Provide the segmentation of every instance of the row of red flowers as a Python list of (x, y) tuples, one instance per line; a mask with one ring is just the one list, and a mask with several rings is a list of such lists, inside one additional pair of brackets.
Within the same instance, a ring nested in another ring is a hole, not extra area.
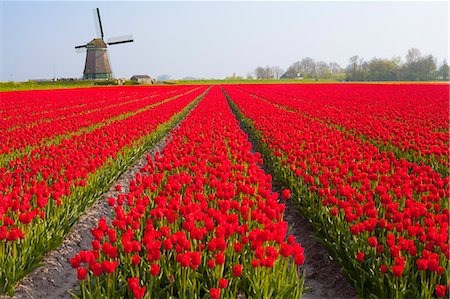
[[(239, 128), (238, 123), (227, 104), (224, 95), (218, 87), (212, 88), (176, 131), (171, 133), (171, 140), (155, 158), (148, 156), (148, 162), (130, 183), (129, 192), (109, 199), (109, 203), (114, 209), (116, 215), (109, 226), (103, 218), (93, 230), (92, 250), (80, 252), (71, 259), (72, 266), (76, 268), (83, 298), (90, 297), (181, 298), (235, 298), (240, 291), (250, 298), (300, 298), (302, 291), (302, 281), (296, 266), (304, 263), (303, 248), (291, 237), (287, 237), (287, 223), (283, 221), (284, 205), (278, 202), (278, 194), (272, 192), (271, 176), (266, 174), (260, 167), (262, 160), (259, 154), (251, 152), (251, 145), (246, 136)], [(282, 197), (289, 198), (289, 191), (285, 190)]]
[(36, 148), (28, 155), (11, 161), (7, 167), (0, 168), (0, 261), (2, 265), (0, 269), (0, 293), (11, 292), (14, 284), (36, 265), (45, 253), (59, 243), (87, 206), (91, 204), (147, 147), (157, 140), (177, 122), (201, 94), (205, 91), (207, 87), (201, 87), (183, 96), (120, 120), (114, 121), (105, 126), (101, 126), (90, 132), (84, 132), (69, 139), (64, 139), (57, 145), (49, 145)]
[[(295, 193), (294, 199), (306, 216), (312, 220), (318, 232), (324, 239), (330, 251), (341, 263), (361, 296), (428, 298), (448, 294), (447, 288), (450, 251), (448, 237), (449, 211), (449, 176), (442, 177), (430, 167), (418, 165), (396, 157), (390, 152), (384, 152), (369, 143), (298, 113), (279, 108), (273, 104), (242, 91), (242, 87), (226, 86), (225, 89), (246, 123), (251, 127), (261, 143), (265, 159), (276, 173)], [(310, 99), (304, 98), (298, 101), (308, 106)], [(278, 97), (278, 103), (284, 99), (274, 92), (271, 98)]]
[(243, 91), (261, 97), (281, 106), (291, 109), (334, 126), (342, 127), (356, 136), (365, 138), (378, 146), (385, 147), (389, 145), (391, 150), (396, 154), (412, 162), (425, 163), (445, 175), (449, 174), (449, 158), (450, 152), (448, 118), (450, 97), (448, 84), (404, 84), (398, 85), (374, 84), (327, 84), (318, 86), (314, 85), (264, 85), (260, 86), (244, 85), (239, 86)]

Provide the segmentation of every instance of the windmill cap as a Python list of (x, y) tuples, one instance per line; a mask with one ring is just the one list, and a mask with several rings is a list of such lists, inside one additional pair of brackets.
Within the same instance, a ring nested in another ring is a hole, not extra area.
[(104, 42), (102, 38), (98, 38), (94, 39), (87, 44), (88, 47), (99, 48), (107, 48), (107, 46), (105, 42)]

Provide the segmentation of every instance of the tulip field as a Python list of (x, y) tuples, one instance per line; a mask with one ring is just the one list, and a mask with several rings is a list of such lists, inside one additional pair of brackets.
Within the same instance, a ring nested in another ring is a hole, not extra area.
[(79, 298), (299, 298), (308, 291), (303, 264), (311, 257), (289, 232), (289, 223), (285, 221), (285, 201), (290, 200), (311, 223), (318, 237), (351, 283), (360, 298), (448, 298), (450, 257), (449, 222), (450, 165), (449, 84), (225, 84), (213, 85), (129, 86), (10, 92), (0, 93), (0, 294), (13, 296), (15, 287), (27, 275), (39, 266), (44, 256), (60, 245), (77, 221), (107, 189), (114, 185), (118, 177), (162, 138), (168, 138), (164, 148), (154, 156), (147, 155), (145, 164), (124, 190), (116, 184), (119, 195), (106, 199), (113, 215), (110, 219), (102, 218), (91, 228), (90, 247), (75, 253), (68, 261), (77, 277), (78, 288), (70, 293)]

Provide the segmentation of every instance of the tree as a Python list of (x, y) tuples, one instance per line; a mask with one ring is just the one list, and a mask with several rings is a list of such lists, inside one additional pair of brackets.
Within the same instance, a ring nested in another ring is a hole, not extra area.
[(309, 57), (305, 57), (307, 58), (303, 58), (300, 62), (301, 73), (302, 73), (304, 77), (311, 78), (316, 78), (316, 65), (313, 59)]
[(442, 65), (439, 69), (439, 75), (441, 80), (447, 81), (449, 80), (449, 76), (450, 70), (449, 65), (448, 65), (446, 60), (444, 60)]
[(275, 76), (273, 72), (272, 67), (268, 66), (264, 67), (260, 66), (256, 68), (254, 74), (255, 72), (256, 79), (273, 79)]
[(330, 62), (329, 64), (329, 68), (331, 73), (334, 74), (342, 72), (342, 68), (341, 67), (338, 63), (334, 62)]
[(256, 79), (263, 79), (265, 75), (265, 72), (264, 67), (258, 66), (255, 70), (254, 72), (256, 77)]
[(331, 78), (331, 71), (328, 63), (327, 63), (323, 61), (320, 61), (315, 63), (315, 67), (316, 73), (317, 78), (323, 79), (327, 79)]
[(419, 60), (418, 74), (419, 80), (424, 81), (429, 81), (435, 79), (436, 71), (437, 67), (436, 66), (436, 59), (431, 55), (427, 55)]
[(382, 59), (374, 58), (368, 62), (368, 68), (367, 75), (365, 76), (367, 80), (372, 81), (394, 81), (398, 80), (398, 74), (399, 68), (394, 60)]
[(415, 48), (410, 48), (412, 49), (409, 49), (407, 54), (406, 57), (406, 64), (408, 65), (412, 65), (418, 62), (420, 62), (419, 61), (421, 57), (421, 53), (419, 49)]
[(346, 80), (355, 81), (359, 81), (364, 80), (363, 68), (365, 68), (365, 66), (363, 66), (364, 62), (363, 58), (361, 58), (357, 55), (350, 57), (350, 62), (346, 69)]
[(282, 68), (279, 66), (272, 66), (271, 69), (273, 75), (275, 79), (279, 79), (283, 74), (284, 72), (283, 68)]

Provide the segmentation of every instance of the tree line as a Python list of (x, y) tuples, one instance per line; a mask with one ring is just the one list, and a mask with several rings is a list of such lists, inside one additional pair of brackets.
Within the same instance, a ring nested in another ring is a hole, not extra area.
[(349, 64), (345, 67), (341, 67), (337, 62), (332, 62), (316, 61), (309, 57), (304, 58), (290, 65), (285, 72), (280, 66), (258, 66), (253, 73), (248, 74), (247, 78), (266, 79), (332, 79), (342, 81), (424, 81), (440, 80), (448, 81), (450, 76), (450, 72), (448, 64), (446, 60), (439, 64), (436, 58), (432, 55), (422, 55), (420, 51), (416, 48), (410, 48), (405, 56), (404, 62), (401, 57), (393, 57), (392, 59), (380, 58), (373, 58), (367, 61), (357, 55), (353, 56), (349, 59)]

